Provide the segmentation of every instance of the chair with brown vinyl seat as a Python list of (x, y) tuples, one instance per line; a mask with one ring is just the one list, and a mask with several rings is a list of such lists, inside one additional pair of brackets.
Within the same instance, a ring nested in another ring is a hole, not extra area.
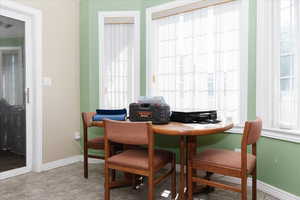
[[(148, 200), (154, 200), (154, 187), (170, 175), (171, 177), (171, 186), (172, 198), (175, 198), (176, 192), (176, 183), (175, 160), (175, 154), (171, 152), (162, 150), (154, 150), (154, 136), (151, 123), (145, 122), (124, 122), (108, 120), (104, 120), (105, 156), (105, 200), (110, 200), (110, 189), (112, 188), (111, 175), (111, 170), (117, 170), (129, 173), (148, 177)], [(148, 149), (132, 149), (126, 150), (118, 154), (111, 156), (109, 149), (112, 142), (128, 145), (146, 145)], [(155, 179), (155, 173), (169, 164), (171, 166), (170, 170), (166, 173)]]
[(88, 158), (104, 159), (104, 157), (103, 156), (99, 156), (93, 155), (88, 154), (88, 150), (91, 149), (100, 150), (104, 150), (104, 137), (98, 137), (91, 139), (88, 138), (88, 128), (91, 127), (92, 117), (97, 113), (93, 112), (84, 112), (82, 113), (83, 127), (83, 136), (84, 142), (83, 140), (84, 148), (84, 177), (87, 178), (88, 178)]
[[(257, 199), (257, 170), (256, 166), (257, 162), (256, 156), (257, 148), (257, 143), (260, 137), (262, 128), (262, 120), (258, 118), (253, 121), (247, 121), (245, 124), (244, 131), (241, 144), (241, 152), (236, 152), (227, 150), (213, 149), (208, 149), (201, 153), (197, 154), (193, 157), (189, 159), (188, 176), (188, 199), (192, 200), (193, 192), (193, 183), (201, 183), (201, 184), (241, 193), (241, 200), (247, 200), (247, 179), (250, 174), (252, 177), (252, 199), (255, 200)], [(222, 174), (222, 175), (235, 177), (241, 179), (241, 187), (236, 187), (213, 181), (203, 178), (193, 176), (193, 170), (201, 170), (212, 173)], [(252, 145), (252, 154), (248, 153), (247, 150), (248, 145)]]

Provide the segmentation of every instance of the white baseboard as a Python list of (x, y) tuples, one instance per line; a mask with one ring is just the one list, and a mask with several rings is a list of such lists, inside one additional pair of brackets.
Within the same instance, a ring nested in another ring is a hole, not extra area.
[(100, 159), (88, 158), (88, 163), (91, 164), (97, 164), (104, 163), (104, 160), (102, 159)]
[[(88, 159), (88, 163), (91, 164), (99, 164), (104, 163), (104, 160), (103, 159), (89, 158)], [(83, 162), (83, 156), (82, 156), (80, 161)]]
[(258, 189), (266, 193), (278, 198), (278, 199), (283, 200), (300, 200), (300, 197), (292, 194), (280, 189), (268, 184), (261, 181), (258, 181)]
[(46, 171), (60, 167), (66, 166), (74, 163), (79, 162), (82, 160), (82, 155), (78, 155), (74, 156), (67, 158), (51, 162), (43, 164), (42, 167), (42, 171)]
[[(83, 162), (83, 156), (81, 155), (78, 155), (74, 156), (67, 158), (51, 162), (43, 164), (42, 167), (42, 171), (46, 171), (51, 170), (56, 168), (65, 166), (76, 163), (77, 162)], [(89, 164), (95, 164), (104, 163), (104, 160), (100, 159), (89, 158), (88, 161)]]
[[(257, 189), (263, 192), (273, 196), (281, 200), (300, 200), (300, 197), (297, 196), (289, 193), (283, 190), (268, 184), (263, 182), (259, 180), (257, 180)], [(230, 177), (222, 177), (223, 180), (233, 183), (240, 183), (240, 181), (238, 178)], [(252, 186), (252, 178), (248, 178), (247, 184), (249, 185), (247, 186)]]
[[(300, 200), (300, 197), (297, 196), (287, 192), (283, 190), (268, 184), (263, 182), (259, 180), (257, 180), (257, 189), (272, 196), (277, 198), (281, 200)], [(225, 176), (215, 175), (213, 177), (219, 180), (223, 180), (231, 183), (240, 184), (241, 182), (241, 180), (237, 178)], [(252, 186), (252, 179), (253, 178), (249, 177), (247, 182), (248, 186)]]
[(13, 177), (25, 174), (31, 171), (30, 169), (26, 167), (21, 167), (23, 168), (15, 169), (3, 172), (0, 173), (0, 180), (2, 180)]

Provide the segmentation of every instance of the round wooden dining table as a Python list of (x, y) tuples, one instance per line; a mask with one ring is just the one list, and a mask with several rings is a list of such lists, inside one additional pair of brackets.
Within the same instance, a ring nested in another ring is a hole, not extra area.
[[(154, 134), (159, 134), (173, 136), (179, 136), (180, 138), (179, 142), (180, 152), (180, 171), (179, 194), (179, 199), (182, 200), (186, 198), (185, 193), (187, 189), (187, 173), (184, 169), (188, 167), (188, 159), (197, 153), (197, 136), (211, 135), (224, 132), (229, 130), (233, 127), (233, 123), (229, 122), (229, 123), (222, 122), (215, 124), (201, 124), (191, 123), (191, 124), (175, 122), (171, 122), (164, 125), (152, 125)], [(92, 126), (103, 127), (103, 121), (97, 122), (92, 122)]]

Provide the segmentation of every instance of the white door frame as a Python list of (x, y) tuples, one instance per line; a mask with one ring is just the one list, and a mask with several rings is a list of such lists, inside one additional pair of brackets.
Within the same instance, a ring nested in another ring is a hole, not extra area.
[(42, 170), (43, 150), (43, 139), (42, 116), (42, 50), (42, 14), (39, 10), (29, 7), (23, 5), (10, 0), (0, 0), (0, 15), (23, 21), (25, 22), (25, 54), (26, 76), (26, 92), (29, 87), (29, 102), (26, 106), (26, 119), (31, 119), (26, 122), (27, 129), (26, 144), (27, 142), (26, 151), (26, 167), (21, 168), (0, 173), (0, 180), (10, 177), (26, 173), (30, 171), (40, 172)]

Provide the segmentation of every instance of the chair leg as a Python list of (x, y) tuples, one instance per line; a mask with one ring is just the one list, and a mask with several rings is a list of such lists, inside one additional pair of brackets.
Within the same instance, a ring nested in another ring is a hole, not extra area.
[(247, 200), (247, 176), (243, 176), (241, 181), (242, 183), (242, 191), (241, 200)]
[(139, 189), (139, 179), (138, 181), (139, 177), (139, 176), (135, 174), (130, 175), (132, 176), (132, 188), (136, 190)]
[(252, 200), (256, 200), (257, 198), (257, 170), (255, 166), (252, 176)]
[(105, 166), (105, 176), (104, 191), (105, 195), (103, 196), (105, 196), (105, 200), (110, 200), (110, 170), (106, 164)]
[(172, 166), (171, 166), (173, 170), (171, 177), (171, 191), (172, 199), (175, 199), (176, 197), (176, 159), (175, 155), (173, 155)]
[(88, 176), (88, 156), (87, 149), (85, 149), (84, 152), (84, 176), (87, 180)]
[(153, 175), (150, 175), (148, 178), (148, 200), (154, 200), (154, 184)]
[(116, 170), (112, 170), (112, 178), (111, 176), (112, 181), (116, 181)]
[(193, 172), (192, 174), (193, 170), (191, 164), (189, 164), (188, 167), (188, 200), (192, 200), (193, 198), (193, 185), (192, 178)]
[[(113, 145), (111, 145), (111, 149), (110, 156), (116, 155), (115, 154), (115, 148), (117, 148)], [(111, 176), (112, 181), (115, 181), (116, 179), (116, 170), (112, 170), (112, 178)]]

